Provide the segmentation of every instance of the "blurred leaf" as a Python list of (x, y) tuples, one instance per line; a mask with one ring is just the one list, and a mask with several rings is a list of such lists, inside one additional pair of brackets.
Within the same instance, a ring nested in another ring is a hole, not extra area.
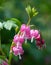
[(9, 19), (13, 21), (19, 26), (21, 26), (21, 23), (18, 19), (14, 18)]
[(31, 6), (29, 4), (26, 9), (26, 11), (28, 14), (29, 16), (31, 12)]
[(4, 28), (8, 29), (6, 30), (11, 30), (12, 27), (17, 27), (17, 25), (11, 20), (6, 21), (8, 22), (3, 22)]
[(36, 12), (32, 15), (35, 16), (39, 13), (37, 12)]
[(36, 10), (35, 8), (32, 8), (32, 9), (33, 14)]
[(34, 15), (35, 17), (38, 13), (35, 8), (32, 8), (33, 17)]
[(7, 58), (8, 57), (9, 57), (10, 45), (10, 43), (6, 43), (8, 44), (2, 44), (2, 48)]
[(1, 56), (0, 54), (0, 59), (6, 60), (6, 57), (5, 56)]
[(0, 29), (3, 29), (3, 23), (0, 22)]
[(13, 55), (13, 59), (18, 62), (19, 59), (18, 56)]

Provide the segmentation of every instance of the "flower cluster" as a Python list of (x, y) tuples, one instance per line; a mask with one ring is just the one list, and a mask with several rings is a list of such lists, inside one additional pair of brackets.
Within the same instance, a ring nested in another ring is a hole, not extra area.
[(27, 43), (27, 40), (31, 40), (31, 44), (35, 38), (36, 44), (36, 46), (40, 48), (42, 48), (43, 45), (44, 47), (44, 41), (41, 36), (41, 35), (38, 30), (30, 29), (30, 26), (28, 25), (22, 24), (21, 28), (20, 29), (20, 33), (16, 34), (14, 37), (13, 41), (15, 45), (15, 46), (12, 47), (12, 50), (15, 56), (19, 55), (20, 60), (21, 59), (21, 55), (25, 52), (24, 51), (22, 47), (22, 45), (24, 42)]
[(21, 55), (22, 55), (24, 51), (22, 47), (22, 45), (24, 41), (24, 37), (21, 35), (17, 34), (16, 36), (15, 34), (13, 41), (16, 45), (13, 47), (13, 51), (15, 56), (19, 55), (20, 60), (21, 58), (20, 54)]

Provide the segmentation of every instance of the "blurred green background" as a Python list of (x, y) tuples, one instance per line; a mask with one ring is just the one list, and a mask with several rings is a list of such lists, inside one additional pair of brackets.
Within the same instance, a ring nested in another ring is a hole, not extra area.
[[(35, 24), (37, 26), (39, 26), (37, 27), (41, 30), (44, 40), (45, 38), (46, 48), (42, 50), (38, 50), (34, 45), (35, 44), (31, 43), (33, 44), (29, 43), (27, 45), (23, 45), (23, 47), (25, 51), (23, 57), (22, 55), (22, 60), (19, 60), (17, 56), (16, 58), (15, 55), (12, 60), (12, 65), (51, 65), (51, 0), (0, 0), (0, 21), (5, 21), (11, 18), (16, 18), (20, 20), (22, 24), (23, 23), (27, 23), (28, 17), (26, 12), (25, 9), (27, 5), (31, 5), (31, 6), (36, 8), (39, 13), (38, 15), (32, 18), (31, 23), (31, 24)], [(4, 51), (8, 58), (9, 50), (9, 48), (11, 44), (11, 42), (15, 33), (14, 29), (10, 30), (12, 31), (8, 31), (5, 29), (3, 29), (1, 34), (2, 40), (2, 47)]]

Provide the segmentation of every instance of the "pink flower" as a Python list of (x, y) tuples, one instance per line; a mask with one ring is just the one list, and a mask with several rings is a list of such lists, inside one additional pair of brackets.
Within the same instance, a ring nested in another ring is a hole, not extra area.
[(23, 33), (25, 41), (25, 43), (27, 43), (27, 39), (30, 39), (30, 26), (28, 26), (24, 24), (21, 26), (21, 30), (20, 28), (21, 33)]
[(30, 33), (30, 26), (26, 26), (25, 32), (28, 34)]
[(30, 39), (30, 26), (26, 26), (25, 35), (26, 38), (29, 39)]
[(13, 51), (15, 56), (18, 56), (19, 54), (19, 59), (21, 59), (21, 56), (24, 52), (23, 48), (21, 48), (23, 47), (18, 44), (18, 46), (13, 47)]
[(34, 30), (34, 38), (36, 39), (39, 34), (39, 31), (38, 30)]
[(41, 38), (40, 34), (39, 34), (36, 39), (37, 40), (39, 40), (40, 42)]
[(34, 29), (30, 30), (31, 42), (32, 44), (34, 37), (34, 30), (32, 30)]
[(24, 37), (21, 35), (15, 35), (13, 41), (15, 43), (20, 42), (22, 44), (24, 41)]
[(45, 40), (36, 40), (36, 43), (37, 47), (42, 48), (45, 42), (43, 41)]
[(30, 30), (30, 26), (28, 26), (24, 24), (22, 24), (20, 30), (22, 32), (26, 32), (27, 34)]
[(2, 64), (0, 65), (8, 65), (8, 63), (6, 61), (2, 60)]
[(30, 36), (30, 26), (28, 26), (24, 24), (21, 26), (20, 32), (21, 30), (21, 33), (23, 33), (25, 37), (29, 38)]
[(39, 35), (39, 31), (37, 30), (33, 30), (33, 28), (30, 32), (31, 38), (31, 42), (33, 42), (33, 38), (35, 38), (36, 39)]
[(33, 36), (35, 38), (39, 35), (39, 31), (37, 30), (33, 30), (33, 28), (30, 32), (31, 38)]
[(24, 24), (22, 24), (20, 30), (22, 32), (24, 32), (26, 28), (26, 25)]

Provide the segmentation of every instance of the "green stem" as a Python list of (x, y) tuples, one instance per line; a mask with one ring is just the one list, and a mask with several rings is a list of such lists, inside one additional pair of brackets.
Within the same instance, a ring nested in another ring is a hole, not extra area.
[(12, 55), (12, 49), (13, 41), (10, 48), (9, 58), (8, 63), (8, 65), (11, 65)]
[(9, 56), (8, 65), (11, 65), (12, 55), (12, 53), (10, 53)]
[(31, 20), (30, 15), (29, 18), (27, 25), (29, 25)]

